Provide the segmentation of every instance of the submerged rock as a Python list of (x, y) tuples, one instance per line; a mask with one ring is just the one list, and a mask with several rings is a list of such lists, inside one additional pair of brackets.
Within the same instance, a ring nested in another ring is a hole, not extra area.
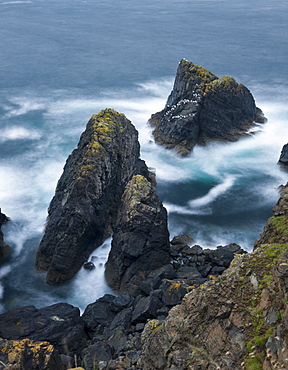
[(173, 89), (167, 101), (165, 108), (160, 112), (153, 114), (150, 119), (150, 123), (154, 128), (153, 134), (156, 142), (163, 145), (168, 148), (175, 148), (183, 156), (188, 155), (197, 143), (203, 145), (212, 140), (227, 141), (235, 141), (242, 136), (247, 134), (248, 129), (256, 123), (264, 123), (266, 120), (261, 110), (256, 107), (254, 99), (249, 90), (242, 84), (238, 84), (233, 77), (227, 76), (220, 78), (201, 66), (182, 60), (179, 65), (176, 76)]
[(105, 274), (108, 284), (114, 289), (121, 293), (128, 292), (135, 296), (141, 293), (139, 285), (147, 276), (152, 271), (170, 262), (169, 247), (169, 235), (167, 225), (167, 212), (158, 198), (150, 182), (144, 177), (140, 175), (135, 175), (128, 184), (123, 195), (121, 205), (119, 212), (113, 237), (111, 250), (107, 261)]
[(111, 235), (121, 198), (126, 185), (133, 175), (142, 174), (150, 178), (150, 174), (144, 161), (139, 159), (140, 153), (137, 131), (130, 121), (123, 115), (111, 109), (105, 109), (90, 119), (85, 130), (80, 139), (78, 146), (67, 159), (62, 176), (58, 182), (55, 194), (50, 204), (45, 232), (38, 249), (36, 259), (36, 268), (47, 271), (47, 282), (52, 284), (70, 279), (80, 268), (94, 249), (101, 245), (106, 238)]

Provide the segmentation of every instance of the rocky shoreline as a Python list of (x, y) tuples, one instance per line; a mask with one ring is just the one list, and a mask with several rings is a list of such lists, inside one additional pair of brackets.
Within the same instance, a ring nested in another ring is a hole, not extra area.
[[(0, 361), (6, 364), (15, 365), (22, 363), (20, 369), (68, 369), (79, 364), (86, 370), (92, 370), (96, 368), (108, 370), (121, 368), (126, 369), (139, 369), (138, 365), (142, 351), (142, 334), (148, 320), (155, 320), (162, 323), (166, 318), (171, 308), (180, 303), (186, 294), (209, 281), (213, 281), (226, 270), (235, 256), (246, 253), (236, 243), (214, 249), (203, 249), (198, 245), (191, 245), (193, 239), (186, 235), (174, 238), (171, 242), (169, 251), (171, 263), (152, 271), (142, 283), (140, 294), (134, 296), (128, 292), (116, 295), (106, 294), (95, 302), (88, 305), (81, 316), (79, 309), (66, 303), (61, 303), (39, 309), (32, 306), (20, 307), (0, 315), (0, 336), (2, 340), (2, 353), (0, 350)], [(47, 358), (45, 367), (39, 359), (39, 356)], [(31, 352), (29, 361), (26, 352)], [(57, 364), (52, 368), (51, 363)]]
[[(85, 262), (87, 268), (94, 268), (87, 260), (92, 251), (103, 243), (106, 238), (113, 236), (104, 276), (115, 294), (107, 294), (87, 306), (82, 315), (78, 308), (66, 303), (59, 303), (39, 309), (31, 305), (14, 309), (0, 315), (0, 369), (65, 370), (75, 368), (89, 370), (147, 370), (226, 369), (267, 370), (287, 368), (288, 295), (288, 184), (280, 189), (280, 198), (274, 209), (274, 216), (269, 219), (252, 253), (248, 253), (235, 243), (203, 250), (189, 235), (180, 235), (170, 240), (167, 222), (167, 212), (155, 191), (156, 178), (141, 159), (137, 131), (125, 115), (108, 108), (91, 117), (79, 141), (78, 146), (68, 158), (49, 207), (46, 228), (36, 255), (36, 269), (47, 271), (46, 282), (52, 285), (71, 279)], [(168, 148), (174, 148), (183, 156), (188, 155), (196, 144), (204, 144), (211, 140), (236, 140), (247, 133), (247, 129), (257, 122), (264, 123), (265, 119), (248, 89), (228, 76), (219, 78), (203, 67), (181, 60), (173, 89), (163, 111), (152, 116), (150, 123), (155, 126), (154, 135), (156, 141)], [(6, 248), (0, 231), (0, 254)], [(0, 227), (9, 219), (0, 212)]]

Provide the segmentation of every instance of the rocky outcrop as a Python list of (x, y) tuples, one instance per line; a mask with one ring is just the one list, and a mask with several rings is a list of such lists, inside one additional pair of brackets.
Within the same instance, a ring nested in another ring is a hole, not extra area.
[(49, 342), (35, 342), (28, 339), (17, 341), (8, 340), (0, 338), (0, 369), (27, 370), (51, 370), (53, 369), (62, 370), (66, 369), (59, 354)]
[(21, 340), (27, 338), (34, 341), (46, 341), (53, 345), (58, 351), (61, 354), (72, 356), (81, 352), (85, 345), (84, 330), (84, 322), (80, 314), (80, 310), (66, 303), (58, 303), (50, 306), (38, 309), (33, 306), (28, 306), (14, 309), (0, 315), (0, 337), (10, 340)]
[(179, 65), (176, 76), (173, 89), (168, 99), (165, 107), (162, 111), (152, 115), (149, 121), (154, 128), (153, 133), (156, 142), (168, 148), (175, 148), (180, 154), (184, 156), (190, 153), (193, 148), (197, 143), (203, 145), (212, 140), (229, 141), (235, 141), (242, 136), (247, 134), (248, 129), (256, 123), (264, 123), (266, 120), (261, 110), (256, 107), (254, 99), (249, 90), (242, 84), (238, 84), (233, 77), (226, 76), (219, 78), (215, 75), (201, 66), (182, 60)]
[(1, 207), (0, 210), (0, 261), (2, 261), (9, 254), (9, 250), (10, 248), (5, 242), (3, 233), (1, 229), (2, 225), (6, 223), (9, 220), (7, 216), (1, 212)]
[(288, 144), (285, 144), (282, 149), (279, 160), (279, 163), (284, 165), (288, 165)]
[(58, 182), (55, 194), (50, 204), (45, 232), (37, 252), (36, 261), (36, 268), (47, 271), (47, 282), (51, 284), (67, 280), (77, 272), (92, 251), (103, 243), (106, 238), (111, 235), (115, 222), (120, 201), (126, 185), (133, 175), (140, 174), (150, 178), (151, 176), (144, 162), (139, 159), (139, 149), (138, 134), (135, 128), (125, 116), (111, 109), (105, 109), (97, 115), (93, 115), (80, 139), (78, 146), (67, 159), (62, 176)]
[(141, 290), (139, 286), (140, 282), (146, 279), (147, 275), (152, 271), (170, 262), (169, 247), (169, 235), (167, 225), (167, 212), (158, 198), (150, 182), (144, 177), (140, 175), (136, 175), (130, 181), (127, 186), (123, 195), (113, 236), (112, 245), (106, 266), (106, 279), (110, 287), (121, 293), (128, 292), (135, 296), (141, 294)]
[(268, 222), (268, 226), (256, 244), (257, 247), (253, 253), (238, 255), (232, 262), (229, 268), (217, 279), (209, 281), (188, 293), (180, 305), (173, 307), (165, 321), (151, 320), (147, 323), (142, 335), (142, 356), (137, 366), (143, 370), (154, 369), (168, 370), (205, 369), (262, 369), (267, 370), (288, 368), (288, 345), (287, 340), (288, 324), (288, 267), (287, 218), (287, 196), (288, 186), (282, 188), (280, 199), (274, 210), (274, 215)]
[[(141, 336), (147, 320), (151, 320), (155, 323), (162, 322), (167, 316), (172, 307), (180, 303), (187, 293), (207, 281), (215, 280), (229, 265), (235, 254), (245, 253), (238, 245), (232, 244), (225, 246), (218, 246), (216, 250), (204, 249), (197, 245), (188, 246), (193, 243), (193, 239), (187, 235), (172, 238), (170, 249), (171, 263), (150, 271), (146, 278), (139, 283), (141, 293), (134, 298), (128, 291), (116, 296), (107, 294), (87, 306), (81, 318), (78, 309), (68, 304), (62, 303), (39, 309), (31, 306), (15, 309), (0, 315), (0, 335), (10, 342), (27, 338), (35, 341), (41, 346), (42, 341), (49, 341), (54, 350), (60, 354), (65, 370), (80, 363), (85, 370), (93, 370), (97, 368), (104, 370), (114, 370), (120, 368), (130, 370), (139, 368), (138, 363), (142, 351)], [(23, 369), (30, 369), (26, 354), (23, 358)], [(143, 188), (140, 194), (143, 202)], [(149, 184), (145, 185), (151, 190)]]

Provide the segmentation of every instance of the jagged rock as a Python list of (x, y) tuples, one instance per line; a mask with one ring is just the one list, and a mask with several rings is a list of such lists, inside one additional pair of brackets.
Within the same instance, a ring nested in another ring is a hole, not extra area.
[(103, 362), (103, 361), (107, 363), (112, 359), (112, 349), (107, 343), (99, 342), (95, 344), (93, 344), (84, 349), (82, 353), (82, 364), (85, 369), (86, 370), (94, 370), (99, 368), (99, 362)]
[(256, 107), (254, 99), (249, 90), (242, 84), (238, 84), (233, 77), (226, 76), (219, 78), (215, 75), (201, 66), (182, 60), (179, 65), (176, 76), (173, 89), (167, 101), (165, 108), (160, 112), (153, 114), (150, 119), (150, 124), (156, 128), (152, 131), (156, 142), (163, 145), (168, 148), (176, 148), (179, 153), (184, 156), (190, 153), (194, 146), (198, 143), (204, 145), (211, 140), (230, 141), (234, 141), (247, 134), (247, 130), (257, 122), (263, 124), (266, 120), (261, 110)]
[[(219, 277), (206, 283), (186, 294), (181, 303), (170, 310), (167, 319), (162, 323), (151, 320), (146, 324), (142, 336), (142, 355), (136, 367), (142, 370), (159, 369), (163, 370), (210, 369), (263, 369), (267, 370), (288, 368), (288, 341), (287, 337), (288, 323), (288, 267), (287, 218), (288, 210), (287, 203), (288, 186), (282, 187), (280, 199), (274, 209), (274, 215), (268, 222), (269, 228), (265, 228), (265, 234), (256, 242), (257, 248), (251, 253), (237, 254), (227, 270)], [(229, 245), (226, 250), (234, 250), (239, 248), (235, 245)]]
[(140, 282), (139, 286), (143, 292), (147, 295), (149, 295), (152, 290), (155, 290), (159, 288), (161, 284), (163, 279), (172, 279), (176, 278), (177, 274), (175, 270), (170, 263), (169, 265), (165, 265), (158, 269), (154, 270), (148, 274), (147, 278), (143, 281)]
[(170, 306), (174, 306), (180, 303), (185, 295), (190, 291), (192, 290), (192, 287), (185, 283), (185, 281), (181, 280), (172, 280), (164, 279), (159, 289), (163, 292), (162, 296), (162, 300), (165, 305)]
[(6, 258), (9, 253), (10, 248), (4, 241), (4, 237), (3, 233), (1, 229), (2, 225), (6, 223), (9, 220), (7, 216), (1, 212), (1, 207), (0, 210), (0, 261)]
[(143, 297), (138, 301), (132, 314), (132, 323), (146, 322), (147, 319), (152, 318), (156, 318), (158, 309), (163, 305), (160, 300), (159, 297), (159, 293), (161, 293), (157, 291), (153, 291), (148, 297)]
[(123, 309), (128, 308), (132, 306), (134, 302), (134, 297), (130, 294), (127, 292), (123, 293), (123, 294), (116, 297), (111, 301), (110, 306), (111, 310), (117, 313), (123, 310)]
[(105, 333), (108, 327), (111, 323), (116, 315), (115, 311), (112, 311), (110, 305), (116, 297), (110, 294), (105, 294), (105, 295), (87, 306), (82, 316), (84, 320), (85, 325), (85, 329), (90, 338), (97, 334), (101, 334)]
[(67, 159), (62, 176), (58, 182), (55, 194), (50, 204), (45, 232), (37, 252), (36, 261), (36, 268), (47, 271), (47, 282), (51, 284), (67, 280), (73, 276), (80, 268), (94, 249), (102, 244), (105, 239), (111, 235), (121, 198), (126, 185), (133, 175), (142, 174), (152, 180), (153, 176), (149, 172), (144, 161), (139, 159), (139, 149), (138, 134), (135, 128), (125, 116), (111, 109), (105, 109), (90, 119), (84, 132), (81, 137), (77, 147)]
[(84, 324), (83, 320), (80, 316), (80, 310), (66, 303), (59, 303), (44, 308), (38, 309), (33, 306), (28, 306), (14, 309), (0, 315), (0, 337), (10, 340), (20, 340), (24, 338), (28, 338), (34, 341), (48, 341), (61, 353), (72, 356), (81, 352), (85, 344), (84, 328)]
[[(59, 354), (49, 342), (35, 342), (28, 339), (24, 339), (17, 341), (8, 340), (0, 338), (0, 369), (29, 370), (49, 370), (54, 369), (61, 370), (65, 369)], [(3, 368), (2, 365), (6, 365)]]
[(279, 164), (280, 163), (284, 165), (288, 165), (288, 144), (285, 144), (282, 149), (279, 160)]
[(158, 198), (150, 182), (144, 177), (140, 175), (135, 175), (128, 184), (122, 198), (122, 202), (113, 237), (111, 250), (107, 261), (105, 274), (108, 284), (114, 289), (121, 293), (128, 292), (134, 296), (141, 294), (141, 290), (139, 286), (140, 282), (144, 280), (150, 272), (170, 262), (169, 247), (169, 235), (167, 227), (167, 212)]

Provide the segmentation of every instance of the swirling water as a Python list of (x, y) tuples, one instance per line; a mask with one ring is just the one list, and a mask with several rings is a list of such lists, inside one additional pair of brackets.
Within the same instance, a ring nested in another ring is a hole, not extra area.
[[(288, 142), (287, 73), (287, 18), (288, 4), (283, 0), (272, 3), (265, 0), (248, 1), (208, 0), (129, 1), (56, 0), (8, 1), (0, 0), (0, 47), (1, 53), (0, 82), (0, 207), (12, 220), (3, 227), (7, 242), (12, 246), (11, 256), (0, 267), (2, 310), (30, 304), (40, 307), (60, 301), (65, 301), (83, 308), (109, 290), (103, 277), (104, 265), (109, 249), (109, 241), (95, 252), (97, 268), (91, 272), (83, 269), (68, 283), (51, 287), (46, 284), (44, 275), (34, 271), (35, 253), (44, 228), (47, 209), (67, 157), (76, 146), (90, 116), (106, 107), (111, 107), (125, 114), (138, 129), (142, 157), (149, 167), (155, 168), (157, 177), (157, 192), (169, 212), (169, 228), (171, 237), (188, 232), (201, 246), (214, 248), (218, 245), (236, 242), (247, 250), (251, 250), (278, 197), (278, 186), (287, 182), (287, 174), (277, 163), (283, 145)], [(151, 129), (147, 124), (150, 115), (162, 109), (171, 90), (178, 63), (182, 57), (204, 66), (219, 76), (230, 74), (248, 87), (254, 96), (257, 104), (264, 112), (268, 120), (256, 133), (235, 143), (212, 143), (205, 147), (197, 147), (189, 157), (181, 158), (151, 141)]]

